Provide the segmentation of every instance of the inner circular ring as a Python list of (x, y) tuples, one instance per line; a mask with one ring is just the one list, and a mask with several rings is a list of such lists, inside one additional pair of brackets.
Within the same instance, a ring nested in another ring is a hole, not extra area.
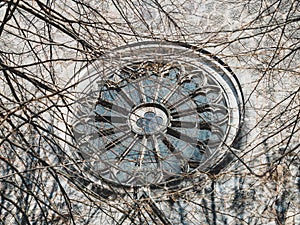
[(142, 135), (149, 135), (156, 134), (162, 132), (164, 132), (169, 125), (170, 121), (170, 118), (168, 110), (163, 106), (161, 104), (153, 103), (144, 103), (137, 106), (132, 109), (129, 116), (128, 123), (130, 127), (133, 132)]

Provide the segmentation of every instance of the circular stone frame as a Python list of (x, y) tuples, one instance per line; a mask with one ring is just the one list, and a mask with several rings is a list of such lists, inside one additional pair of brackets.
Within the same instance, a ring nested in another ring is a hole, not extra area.
[(77, 75), (76, 100), (72, 122), (75, 141), (79, 148), (74, 154), (82, 160), (85, 174), (96, 183), (105, 183), (125, 187), (140, 187), (145, 186), (158, 187), (171, 181), (184, 179), (203, 172), (208, 173), (217, 173), (230, 162), (231, 155), (227, 148), (237, 148), (244, 114), (244, 103), (243, 94), (237, 78), (228, 66), (219, 59), (208, 52), (183, 43), (153, 42), (136, 43), (117, 48), (105, 54), (95, 61), (82, 69)]

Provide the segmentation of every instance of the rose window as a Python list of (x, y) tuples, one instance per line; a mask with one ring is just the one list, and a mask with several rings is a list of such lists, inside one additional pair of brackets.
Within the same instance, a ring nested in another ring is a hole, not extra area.
[(85, 170), (93, 179), (124, 186), (141, 186), (161, 184), (174, 177), (182, 178), (200, 171), (205, 171), (226, 156), (226, 149), (235, 145), (241, 124), (242, 118), (242, 95), (237, 80), (230, 70), (219, 60), (210, 56), (207, 52), (194, 50), (188, 47), (160, 42), (145, 42), (119, 48), (101, 57), (91, 65), (87, 66), (79, 75), (79, 83), (76, 89), (78, 93), (78, 99), (74, 113), (73, 130), (78, 147), (77, 151), (84, 163)]

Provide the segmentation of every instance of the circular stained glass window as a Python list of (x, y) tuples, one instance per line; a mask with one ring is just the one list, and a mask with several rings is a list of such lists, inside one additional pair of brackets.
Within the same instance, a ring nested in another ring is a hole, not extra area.
[(141, 186), (164, 183), (173, 177), (183, 178), (198, 171), (204, 170), (214, 163), (214, 158), (225, 157), (223, 146), (232, 146), (237, 136), (242, 120), (242, 95), (236, 78), (220, 60), (212, 57), (206, 52), (175, 44), (156, 42), (143, 42), (122, 47), (104, 55), (80, 72), (77, 88), (78, 99), (74, 112), (73, 132), (78, 146), (78, 153), (82, 158), (86, 172), (95, 179), (99, 179), (115, 184), (126, 186)]

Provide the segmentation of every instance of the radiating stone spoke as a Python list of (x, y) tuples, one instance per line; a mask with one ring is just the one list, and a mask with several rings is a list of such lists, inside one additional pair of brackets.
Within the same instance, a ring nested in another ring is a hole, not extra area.
[(118, 93), (127, 103), (130, 107), (134, 107), (135, 104), (127, 95), (122, 89), (123, 88), (118, 88), (116, 89)]
[(172, 108), (172, 110), (171, 115), (173, 119), (177, 119), (178, 118), (187, 116), (195, 114), (196, 112), (201, 113), (213, 111), (212, 110), (210, 106), (211, 105), (206, 104), (205, 105), (194, 107), (196, 108), (190, 108), (183, 110), (177, 111), (176, 108)]
[(108, 109), (119, 113), (124, 115), (128, 115), (129, 111), (129, 110), (125, 108), (114, 104), (110, 102), (103, 99), (99, 99), (97, 103), (98, 104), (99, 104)]
[(204, 144), (200, 141), (195, 138), (189, 136), (169, 127), (170, 128), (168, 128), (166, 133), (174, 137), (191, 145), (200, 149), (203, 148)]
[(184, 128), (191, 129), (207, 130), (211, 130), (211, 124), (208, 122), (198, 122), (182, 121), (178, 121), (172, 120), (171, 122), (171, 126), (174, 127)]
[(118, 161), (119, 162), (120, 162), (125, 159), (125, 158), (129, 153), (132, 149), (134, 145), (135, 145), (139, 138), (138, 135), (135, 135), (134, 139), (132, 141), (126, 148), (122, 153), (121, 155), (117, 157)]
[(122, 145), (122, 141), (126, 140), (124, 139), (132, 138), (133, 135), (131, 131), (129, 131), (125, 133), (121, 136), (120, 137), (110, 141), (109, 143), (105, 145), (104, 150), (107, 151), (114, 147), (118, 145)]
[(129, 128), (127, 124), (125, 125), (112, 128), (104, 129), (99, 129), (95, 136), (95, 138), (99, 137), (108, 136), (119, 133), (127, 131), (129, 131)]
[(104, 116), (97, 114), (95, 116), (95, 121), (99, 122), (114, 123), (127, 123), (127, 119), (128, 120), (126, 117), (110, 116)]

